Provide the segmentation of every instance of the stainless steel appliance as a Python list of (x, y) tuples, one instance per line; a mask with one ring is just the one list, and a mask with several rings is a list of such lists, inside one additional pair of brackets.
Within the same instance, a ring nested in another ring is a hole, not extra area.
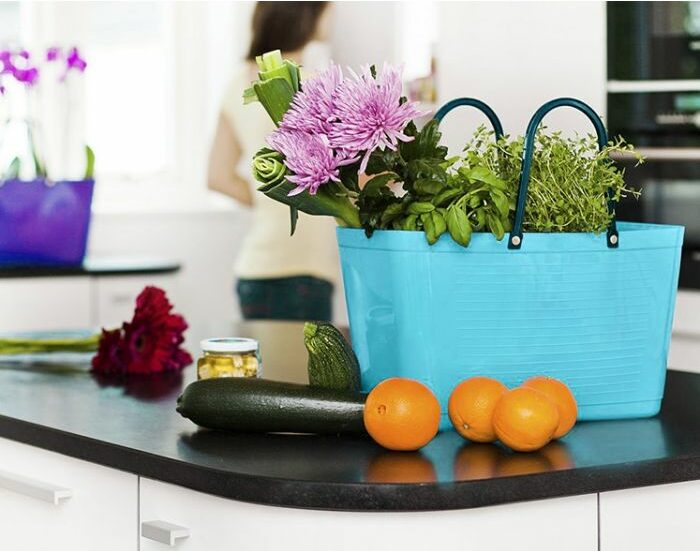
[(681, 268), (680, 285), (687, 288), (700, 288), (700, 2), (608, 2), (607, 7), (608, 68), (607, 121), (611, 136), (620, 135), (635, 145), (647, 159), (643, 166), (632, 168), (630, 161), (623, 161), (627, 166), (627, 181), (633, 186), (644, 190), (639, 200), (627, 198), (618, 207), (619, 219), (685, 225), (686, 231)]

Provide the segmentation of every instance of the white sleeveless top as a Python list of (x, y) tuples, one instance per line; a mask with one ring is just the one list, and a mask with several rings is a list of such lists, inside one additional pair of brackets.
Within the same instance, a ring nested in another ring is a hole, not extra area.
[[(289, 207), (269, 198), (260, 192), (253, 191), (253, 220), (236, 263), (235, 273), (238, 277), (249, 279), (263, 279), (306, 275), (321, 278), (334, 283), (341, 281), (335, 232), (336, 222), (332, 217), (311, 216), (300, 212), (295, 234), (291, 237)], [(257, 76), (250, 65), (245, 64), (236, 73), (224, 97), (222, 110), (234, 130), (242, 151), (239, 174), (247, 177), (254, 190), (258, 185), (252, 176), (251, 163), (254, 154), (266, 145), (265, 137), (276, 128), (260, 103), (255, 103), (243, 106), (242, 93)]]

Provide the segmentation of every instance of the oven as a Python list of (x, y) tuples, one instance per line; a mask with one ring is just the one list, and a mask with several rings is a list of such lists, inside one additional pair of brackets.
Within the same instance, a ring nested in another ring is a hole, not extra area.
[(630, 159), (620, 160), (625, 168), (628, 185), (643, 190), (639, 200), (630, 197), (623, 199), (618, 206), (618, 219), (625, 220), (684, 225), (686, 229), (681, 266), (680, 287), (700, 289), (700, 2), (608, 2), (607, 7), (608, 71), (607, 94), (607, 124), (611, 136), (621, 135), (644, 155), (646, 162), (636, 168)]

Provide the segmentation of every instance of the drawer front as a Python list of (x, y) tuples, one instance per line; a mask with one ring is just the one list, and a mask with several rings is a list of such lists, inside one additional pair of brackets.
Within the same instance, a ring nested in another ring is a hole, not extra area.
[(90, 283), (88, 277), (61, 277), (51, 278), (43, 277), (39, 278), (18, 279), (0, 278), (0, 332), (53, 330), (82, 329), (90, 326)]
[(600, 493), (600, 530), (602, 551), (655, 551), (659, 550), (688, 551), (697, 551), (700, 547), (700, 529), (698, 525), (698, 512), (700, 508), (700, 481), (679, 483)]
[(141, 551), (167, 550), (170, 540), (179, 551), (264, 551), (269, 550), (302, 551), (356, 551), (360, 549), (396, 549), (425, 551), (438, 545), (443, 549), (464, 549), (467, 541), (470, 549), (488, 549), (492, 551), (519, 549), (536, 549), (540, 551), (597, 551), (597, 496), (592, 495), (458, 511), (426, 513), (356, 513), (302, 510), (249, 504), (211, 496), (147, 479), (140, 479), (140, 516), (142, 524)]
[(0, 438), (0, 533), (2, 537), (2, 548), (14, 551), (61, 551), (66, 550), (137, 551), (138, 477), (8, 440)]

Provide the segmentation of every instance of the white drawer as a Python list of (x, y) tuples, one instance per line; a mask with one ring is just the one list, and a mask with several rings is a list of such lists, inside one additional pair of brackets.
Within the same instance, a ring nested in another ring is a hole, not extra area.
[(90, 282), (88, 277), (71, 277), (9, 278), (0, 278), (0, 332), (11, 331), (62, 330), (71, 329), (82, 329), (90, 326)]
[(125, 473), (4, 439), (0, 439), (0, 520), (1, 548), (10, 551), (137, 551), (138, 476)]
[(700, 530), (698, 526), (698, 510), (700, 510), (700, 481), (678, 483), (600, 493), (600, 519), (601, 551), (657, 551), (662, 550), (685, 551), (697, 551), (700, 547)]
[[(303, 510), (250, 504), (229, 500), (142, 478), (140, 484), (140, 517), (150, 538), (166, 539), (170, 530), (175, 548), (181, 551), (270, 551), (274, 550), (297, 551), (417, 550), (424, 551), (437, 548), (454, 549), (481, 549), (511, 551), (515, 549), (536, 549), (540, 551), (597, 551), (597, 495), (591, 495), (457, 511), (418, 513), (359, 513)], [(167, 549), (169, 545), (141, 536), (140, 551), (157, 551)], [(164, 526), (152, 525), (154, 521), (168, 524)]]

